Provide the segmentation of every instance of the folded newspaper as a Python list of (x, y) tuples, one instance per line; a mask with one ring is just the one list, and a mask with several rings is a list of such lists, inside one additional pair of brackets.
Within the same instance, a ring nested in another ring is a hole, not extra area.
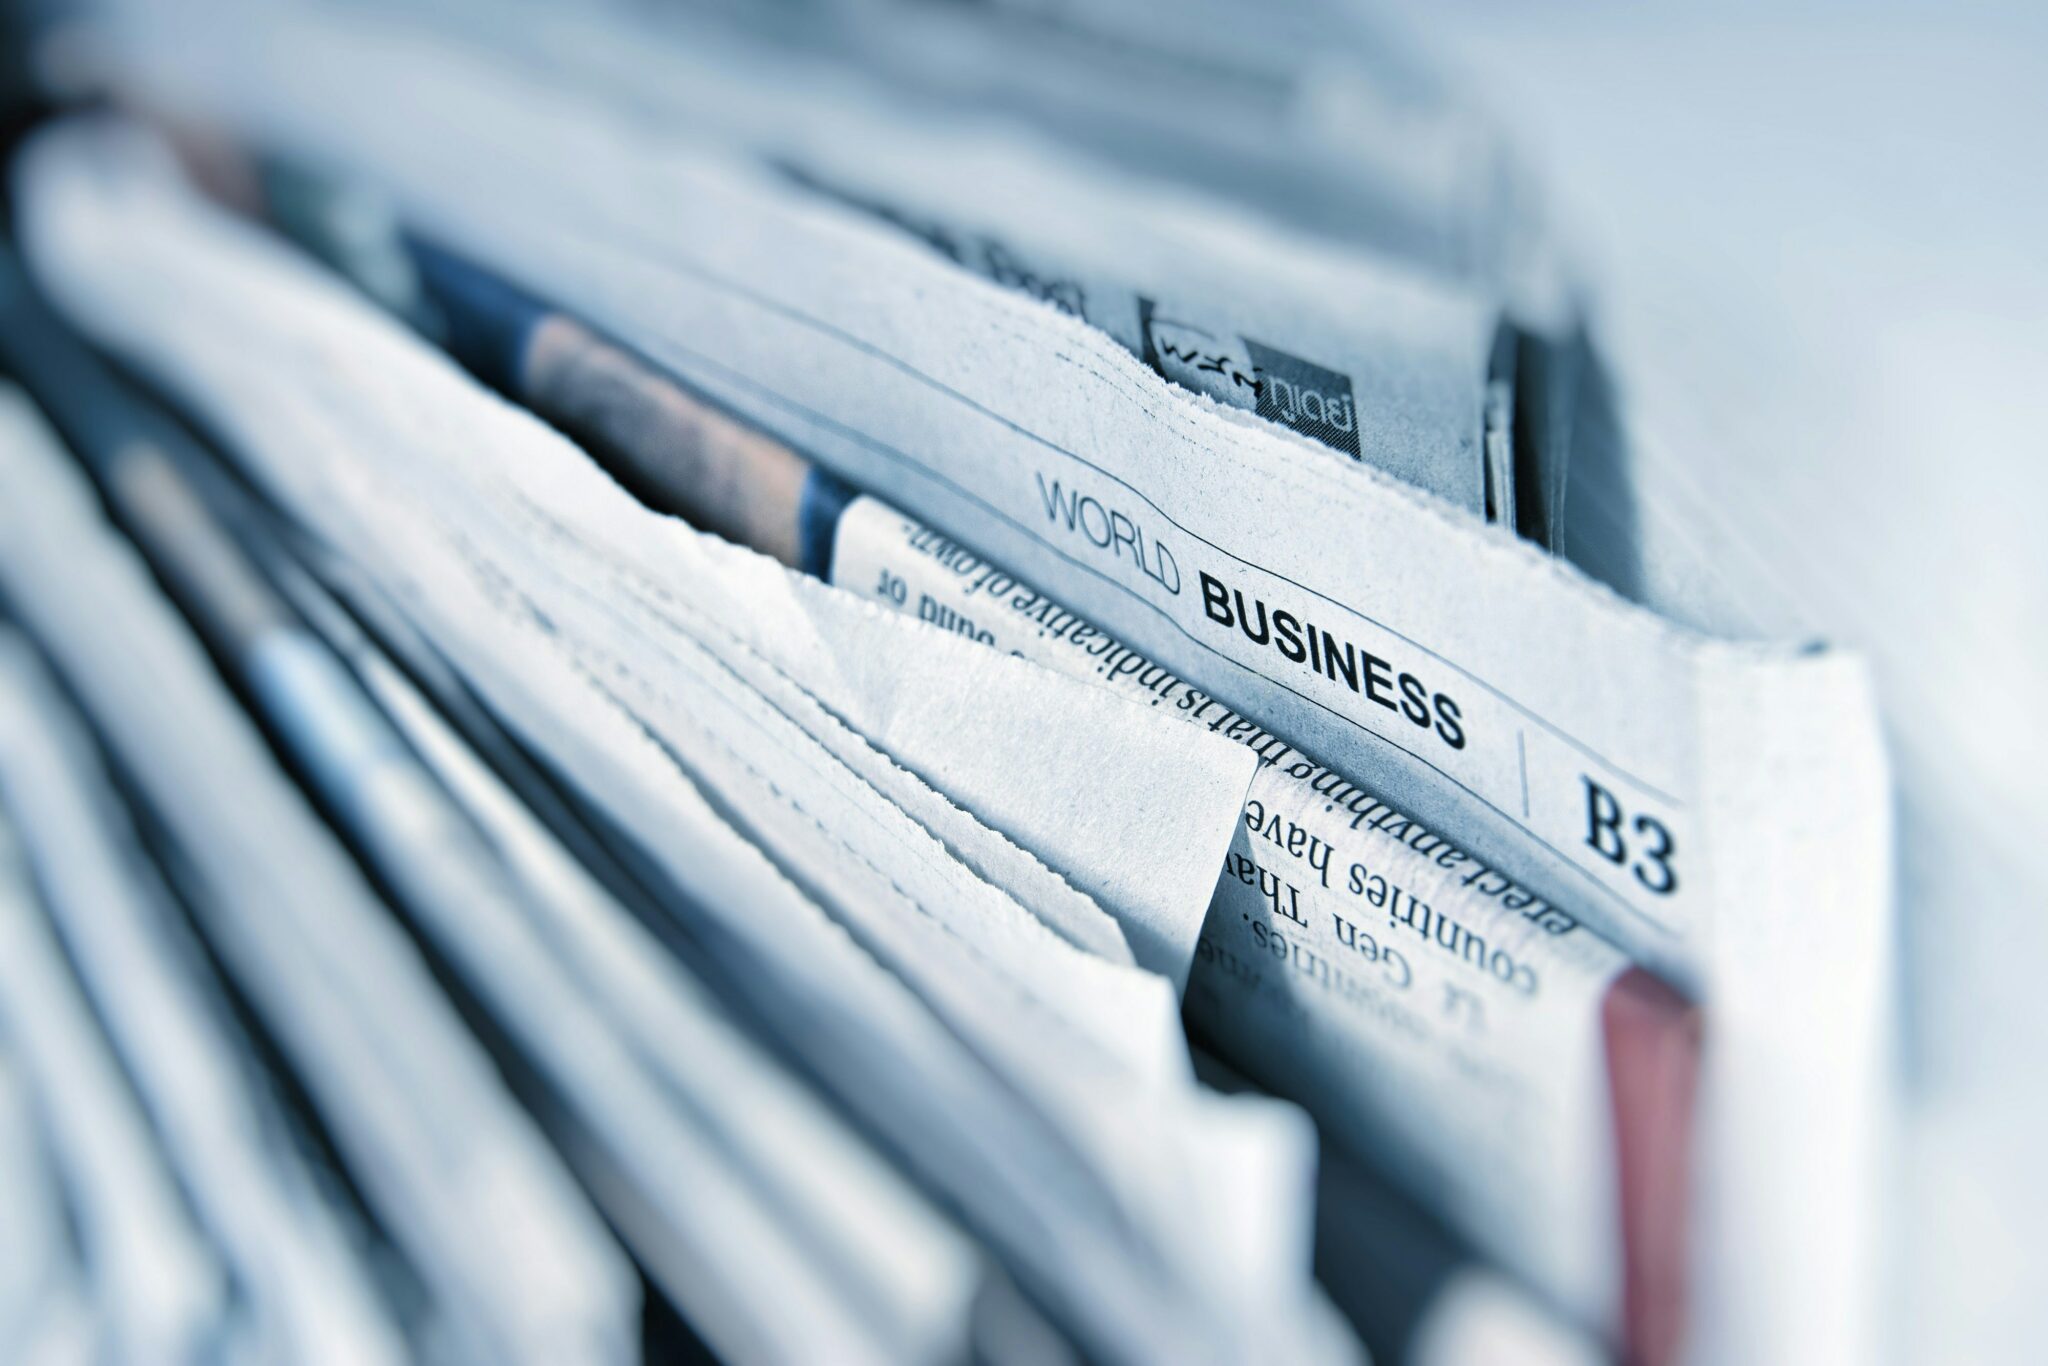
[[(12, 1245), (0, 1259), (0, 1340), (9, 1359), (989, 1361), (1680, 1361), (1730, 1341), (1863, 1342), (1872, 1322), (1892, 945), (1885, 762), (1864, 667), (1838, 650), (1702, 638), (1619, 599), (1549, 552), (1570, 449), (1576, 327), (1539, 222), (1484, 126), (1346, 18), (1328, 76), (1305, 92), (1265, 46), (1216, 44), (1217, 5), (1155, 34), (1120, 2), (1084, 18), (1018, 5), (816, 4), (807, 25), (748, 8), (204, 1), (59, 9), (32, 49), (50, 114), (10, 154), (0, 316), (0, 1157)], [(1347, 116), (1379, 139), (1331, 158), (1315, 195), (1298, 155)], [(1255, 182), (1225, 169), (1283, 126), (1303, 141)], [(1166, 153), (1158, 98), (1224, 111)]]

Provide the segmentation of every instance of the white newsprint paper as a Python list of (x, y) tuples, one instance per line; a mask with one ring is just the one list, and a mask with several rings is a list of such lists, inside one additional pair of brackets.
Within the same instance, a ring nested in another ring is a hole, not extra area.
[(1352, 250), (1248, 212), (1226, 199), (1127, 174), (986, 113), (935, 119), (931, 107), (889, 98), (840, 66), (733, 40), (710, 25), (620, 23), (617, 13), (541, 6), (514, 25), (496, 5), (470, 14), (465, 37), (510, 47), (547, 78), (631, 100), (654, 120), (682, 124), (758, 153), (800, 183), (889, 224), (963, 267), (1092, 324), (1172, 382), (1303, 435), (1341, 459), (1363, 461), (1478, 514), (1486, 509), (1484, 432), (1490, 413), (1487, 401), (1503, 311), (1498, 299), (1432, 277), (1405, 263)]
[[(675, 913), (786, 1045), (947, 1199), (1096, 1355), (1119, 1360), (1343, 1359), (1307, 1270), (1313, 1133), (1297, 1109), (1258, 1097), (1218, 1097), (1195, 1084), (1168, 978), (1081, 948), (973, 864), (997, 869), (993, 831), (972, 832), (895, 776), (859, 732), (771, 662), (776, 633), (743, 630), (740, 615), (790, 616), (789, 571), (752, 558), (753, 586), (687, 526), (641, 507), (556, 432), (499, 401), (332, 276), (184, 187), (161, 149), (119, 129), (54, 130), (23, 155), (23, 237), (36, 272), (76, 323), (187, 404), (263, 490), (386, 592), (504, 721), (636, 842), (689, 899)], [(1122, 729), (1163, 739), (1145, 776), (1171, 798), (1150, 838), (1202, 871), (1186, 920), (1198, 925), (1253, 762), (1236, 746), (1193, 744), (1183, 728), (1053, 674), (1033, 669), (1040, 743), (1055, 749), (1064, 715), (1112, 702)], [(842, 606), (874, 627), (866, 648), (910, 676), (966, 650), (963, 679), (1022, 666), (846, 599)], [(1015, 774), (1018, 783), (1045, 782), (1051, 762)], [(977, 848), (957, 857), (935, 828)], [(800, 641), (810, 623), (797, 616), (780, 627)], [(1051, 902), (1040, 871), (1025, 895)]]
[(1632, 963), (1620, 950), (1541, 898), (1064, 609), (1043, 610), (1043, 597), (967, 549), (875, 498), (859, 497), (843, 510), (835, 532), (831, 581), (991, 648), (1088, 680), (1203, 733), (1230, 736), (1261, 760), (1194, 959), (1185, 1013), (1217, 1048), (1265, 1085), (1311, 1108), (1327, 1141), (1397, 1176), (1404, 1188), (1473, 1241), (1594, 1323), (1613, 1322), (1622, 1280), (1614, 1137), (1601, 1010), (1608, 991)]
[(201, 926), (307, 1088), (370, 1207), (430, 1290), (437, 1320), (495, 1359), (626, 1361), (637, 1339), (639, 1288), (628, 1263), (432, 978), (422, 958), (276, 761), (130, 543), (105, 521), (86, 477), (19, 395), (8, 389), (0, 407), (0, 585), (164, 826), (202, 894), (192, 899)]
[(250, 1044), (231, 1023), (225, 998), (167, 900), (168, 893), (144, 860), (133, 828), (77, 716), (20, 636), (0, 627), (0, 801), (15, 822), (58, 938), (142, 1103), (155, 1138), (234, 1284), (239, 1311), (225, 1316), (240, 1331), (266, 1335), (293, 1359), (310, 1363), (395, 1363), (404, 1359), (399, 1333), (304, 1163), (285, 1141), (274, 1095), (251, 1064)]
[[(1171, 387), (1106, 335), (772, 179), (701, 156), (687, 139), (397, 30), (304, 15), (201, 26), (180, 9), (167, 26), (135, 25), (131, 62), (158, 90), (291, 150), (323, 158), (391, 193), (411, 221), (578, 314), (882, 498), (965, 543), (1185, 680), (1492, 865), (1703, 997), (1711, 1017), (1703, 1139), (1708, 1228), (1700, 1274), (1731, 1321), (1822, 1326), (1861, 1314), (1872, 1270), (1892, 936), (1888, 779), (1868, 674), (1860, 659), (1819, 647), (1706, 639), (1626, 603), (1527, 545), (1244, 414)], [(1789, 1134), (1778, 1121), (1795, 1097), (1808, 1122)]]

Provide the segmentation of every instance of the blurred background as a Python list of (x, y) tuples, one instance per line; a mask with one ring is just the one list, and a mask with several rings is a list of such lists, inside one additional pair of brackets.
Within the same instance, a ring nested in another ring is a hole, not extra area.
[(1617, 587), (1713, 630), (1823, 637), (1865, 650), (1876, 665), (1893, 750), (1901, 831), (1901, 1059), (1906, 1082), (1893, 1297), (1901, 1360), (2009, 1360), (2034, 1354), (2048, 1324), (2048, 1177), (2038, 1156), (2048, 1135), (2048, 1003), (2038, 973), (2048, 954), (2048, 739), (2039, 709), (2048, 692), (2048, 397), (2048, 182), (2040, 150), (2048, 129), (2048, 12), (2032, 4), (1452, 4), (1403, 9), (1400, 17), (1494, 110), (1539, 178), (1585, 280), (1599, 348), (1613, 369), (1631, 448), (1632, 504), (1643, 533), (1640, 577), (1610, 574)]

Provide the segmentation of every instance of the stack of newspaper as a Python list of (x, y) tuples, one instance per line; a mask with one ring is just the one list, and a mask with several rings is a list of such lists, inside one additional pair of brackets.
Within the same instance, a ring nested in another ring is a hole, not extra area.
[(1588, 367), (1567, 277), (1526, 185), (1484, 122), (1340, 6), (1059, 6), (844, 0), (789, 6), (201, 1), (55, 9), (29, 48), (44, 112), (10, 154), (0, 333), (0, 1358), (40, 1360), (1023, 1361), (1675, 1361), (1745, 1342), (1859, 1342), (1870, 1315), (1891, 935), (1885, 766), (1864, 668), (1840, 651), (1699, 637), (1615, 596), (1554, 553)]

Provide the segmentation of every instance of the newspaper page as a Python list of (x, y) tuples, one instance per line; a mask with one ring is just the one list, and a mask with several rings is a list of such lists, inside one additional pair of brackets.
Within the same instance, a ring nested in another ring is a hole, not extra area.
[(11, 494), (0, 503), (0, 585), (81, 700), (203, 887), (202, 927), (292, 1062), (362, 1183), (365, 1198), (432, 1291), (437, 1320), (471, 1344), (508, 1360), (627, 1359), (638, 1327), (639, 1289), (623, 1257), (439, 988), (420, 957), (232, 700), (199, 643), (128, 544), (104, 520), (82, 475), (16, 393), (0, 402), (0, 474)]
[[(662, 121), (679, 120), (755, 150), (800, 182), (912, 235), (957, 264), (1090, 323), (1172, 382), (1303, 435), (1343, 458), (1372, 464), (1477, 514), (1489, 511), (1486, 429), (1506, 441), (1514, 379), (1499, 300), (1392, 259), (1366, 256), (1250, 214), (1227, 200), (1164, 184), (1134, 184), (1104, 164), (988, 116), (938, 119), (857, 81), (842, 68), (738, 43), (706, 26), (632, 24), (585, 12), (542, 8), (529, 25), (507, 26), (481, 13), (463, 34), (515, 52), (549, 79), (629, 99)], [(1497, 381), (1510, 401), (1488, 408), (1489, 386)], [(776, 93), (791, 87), (807, 91), (800, 105)], [(1494, 518), (1513, 524), (1511, 500)]]
[(83, 1271), (63, 1201), (63, 1185), (40, 1124), (33, 1086), (11, 1041), (0, 1045), (0, 1181), (11, 1214), (0, 1236), (0, 1347), (10, 1359), (32, 1366), (64, 1366), (98, 1360), (98, 1326), (88, 1308)]
[[(867, 1048), (857, 1065), (824, 1068), (937, 1177), (1107, 1356), (1127, 1356), (1161, 1335), (1195, 1358), (1259, 1350), (1340, 1355), (1305, 1278), (1307, 1129), (1292, 1108), (1241, 1098), (1223, 1102), (1195, 1088), (1166, 982), (1081, 953), (945, 855), (944, 848), (820, 747), (831, 718), (743, 686), (676, 593), (708, 572), (692, 531), (638, 508), (556, 435), (494, 401), (331, 279), (185, 192), (134, 143), (69, 128), (29, 152), (30, 255), (61, 301), (97, 335), (197, 405), (266, 487), (378, 576), (516, 726), (684, 878), (701, 924), (756, 986), (777, 985), (774, 1008), (809, 1019), (799, 1042), (810, 1053)], [(266, 382), (253, 392), (242, 379), (251, 350), (265, 358)], [(902, 1087), (913, 1079), (926, 1098), (905, 1106)]]
[(153, 1128), (234, 1282), (250, 1328), (301, 1362), (380, 1363), (404, 1359), (399, 1333), (337, 1220), (287, 1140), (275, 1097), (252, 1063), (248, 1042), (229, 1020), (229, 1006), (167, 900), (168, 892), (148, 865), (78, 717), (23, 640), (0, 629), (0, 801), (13, 815), (49, 906), (51, 920), (147, 1111)]
[[(668, 369), (1048, 595), (1041, 606), (1091, 621), (1314, 762), (1400, 812), (1404, 831), (1439, 835), (1702, 996), (1712, 1014), (1702, 1138), (1717, 1225), (1703, 1233), (1701, 1280), (1744, 1287), (1732, 1317), (1850, 1322), (1866, 1294), (1885, 1042), (1880, 1022), (1891, 953), (1886, 779), (1868, 679), (1859, 660), (1826, 649), (1704, 639), (1627, 604), (1529, 548), (1243, 415), (1171, 389), (1106, 336), (765, 178), (697, 155), (683, 141), (374, 29), (325, 23), (264, 35), (266, 62), (254, 61), (256, 28), (198, 47), (168, 32), (133, 59), (214, 114), (252, 125), (381, 184), (421, 223), (572, 308)], [(1791, 1094), (1831, 1120), (1786, 1136), (1770, 1121)], [(361, 101), (361, 71), (386, 72), (391, 98)], [(426, 146), (412, 131), (430, 121), (450, 134)], [(1773, 1263), (1768, 1277), (1738, 1266), (1759, 1255)]]

